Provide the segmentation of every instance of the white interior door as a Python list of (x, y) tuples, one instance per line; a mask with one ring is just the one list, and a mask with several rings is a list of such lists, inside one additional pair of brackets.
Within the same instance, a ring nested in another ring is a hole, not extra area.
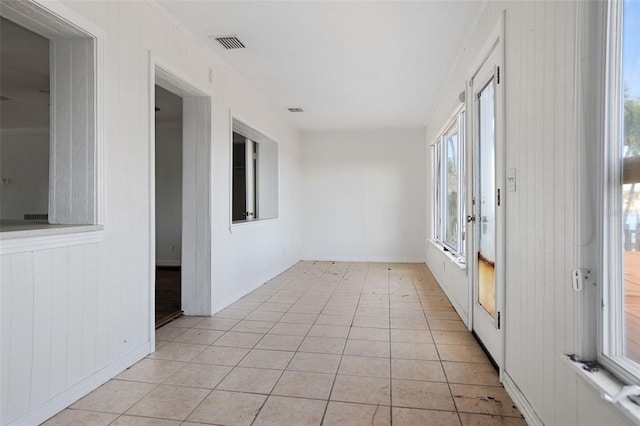
[(500, 68), (502, 60), (502, 45), (498, 43), (472, 80), (473, 106), (473, 164), (474, 168), (472, 201), (473, 212), (469, 219), (472, 223), (474, 249), (470, 260), (473, 264), (473, 329), (497, 364), (501, 367), (503, 348), (502, 317), (504, 293), (504, 245), (502, 236), (504, 231), (504, 193), (502, 189), (504, 148), (503, 121), (503, 83), (500, 79)]

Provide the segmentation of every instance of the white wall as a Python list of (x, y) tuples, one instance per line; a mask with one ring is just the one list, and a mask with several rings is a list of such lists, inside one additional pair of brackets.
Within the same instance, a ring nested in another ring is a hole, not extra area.
[(181, 264), (182, 239), (182, 129), (163, 129), (156, 122), (156, 144), (155, 148), (156, 178), (155, 194), (156, 210), (156, 264), (162, 266), (176, 266)]
[[(212, 92), (211, 204), (212, 218), (212, 304), (214, 311), (222, 308), (297, 262), (300, 257), (300, 172), (299, 133), (290, 125), (282, 111), (272, 105), (208, 48), (152, 2), (69, 2), (62, 9), (56, 1), (44, 4), (102, 27), (105, 35), (104, 104), (104, 237), (98, 242), (73, 246), (26, 248), (21, 252), (4, 252), (1, 259), (1, 379), (0, 423), (36, 424), (68, 405), (149, 352), (152, 331), (150, 298), (154, 287), (150, 273), (151, 257), (150, 153), (153, 149), (149, 132), (150, 90), (149, 51), (196, 85)], [(279, 143), (280, 167), (280, 219), (246, 226), (232, 234), (230, 230), (230, 111), (241, 117), (250, 125)], [(209, 83), (209, 67), (213, 70), (213, 83)], [(6, 248), (8, 243), (4, 239), (0, 248)]]
[[(508, 389), (514, 397), (520, 396), (531, 409), (529, 421), (537, 417), (545, 424), (554, 425), (585, 424), (623, 424), (627, 422), (563, 361), (561, 354), (575, 351), (574, 318), (576, 295), (571, 289), (571, 270), (577, 266), (574, 245), (574, 219), (577, 213), (574, 208), (575, 143), (574, 119), (577, 106), (574, 100), (575, 62), (576, 1), (539, 2), (535, 1), (511, 2), (491, 1), (462, 49), (448, 81), (443, 86), (438, 107), (429, 117), (427, 141), (433, 140), (458, 101), (458, 95), (473, 72), (491, 31), (506, 9), (506, 54), (503, 72), (506, 95), (506, 168), (517, 168), (517, 191), (506, 193), (506, 312), (504, 317), (506, 333), (505, 377)], [(443, 254), (430, 247), (427, 254), (427, 263), (444, 289), (456, 299), (457, 305), (467, 305), (467, 277), (446, 261)]]
[(3, 130), (0, 136), (0, 172), (2, 179), (7, 178), (11, 182), (0, 186), (1, 200), (0, 206), (1, 210), (0, 219), (22, 220), (24, 214), (47, 214), (49, 197), (49, 134), (48, 129), (15, 129)]
[(363, 261), (394, 261), (407, 262), (424, 261), (425, 224), (423, 219), (425, 215), (425, 160), (424, 129), (402, 129), (398, 130), (384, 130), (302, 133), (302, 160), (303, 178), (302, 183), (303, 259), (320, 260)]

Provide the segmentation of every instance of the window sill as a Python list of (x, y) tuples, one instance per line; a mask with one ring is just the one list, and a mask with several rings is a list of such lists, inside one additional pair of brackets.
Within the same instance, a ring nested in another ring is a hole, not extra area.
[[(580, 377), (601, 395), (601, 398), (606, 401), (605, 397), (611, 398), (617, 395), (625, 385), (619, 380), (601, 366), (597, 372), (590, 372), (583, 369), (583, 363), (572, 361), (566, 354), (561, 354), (562, 359), (571, 366), (576, 373)], [(609, 401), (610, 404), (625, 415), (629, 419), (635, 423), (640, 422), (640, 406), (636, 404), (626, 397), (615, 403)]]
[(433, 246), (445, 255), (448, 259), (462, 270), (466, 272), (466, 259), (462, 256), (453, 253), (442, 244), (440, 242), (431, 239), (430, 242)]
[(26, 223), (21, 221), (9, 222), (3, 221), (0, 225), (0, 255), (58, 248), (79, 245), (97, 243), (103, 240), (104, 234), (103, 225), (52, 225), (44, 223)]
[(251, 230), (265, 226), (269, 223), (276, 222), (280, 218), (270, 218), (268, 219), (260, 219), (248, 221), (243, 221), (233, 222), (230, 226), (230, 233), (234, 234), (235, 233), (247, 232)]

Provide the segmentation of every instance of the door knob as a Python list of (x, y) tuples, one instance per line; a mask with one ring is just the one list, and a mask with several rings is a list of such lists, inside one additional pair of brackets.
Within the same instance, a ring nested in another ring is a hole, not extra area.
[(466, 219), (466, 220), (468, 223), (473, 222), (475, 222), (476, 218), (475, 219), (475, 215), (468, 215)]

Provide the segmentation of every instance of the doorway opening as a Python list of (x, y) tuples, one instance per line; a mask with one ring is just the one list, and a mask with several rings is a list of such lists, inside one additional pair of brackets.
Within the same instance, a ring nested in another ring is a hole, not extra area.
[(182, 160), (183, 102), (181, 97), (157, 85), (155, 89), (155, 233), (156, 240), (155, 249), (156, 274), (155, 285), (155, 328), (163, 325), (182, 314), (181, 291), (182, 216), (182, 183), (183, 165)]
[(207, 91), (192, 84), (159, 62), (154, 55), (150, 54), (151, 75), (150, 96), (150, 127), (151, 131), (150, 180), (151, 209), (150, 214), (151, 235), (150, 254), (150, 341), (155, 348), (154, 329), (181, 315), (211, 315), (211, 215), (210, 199), (211, 107), (211, 97)]

